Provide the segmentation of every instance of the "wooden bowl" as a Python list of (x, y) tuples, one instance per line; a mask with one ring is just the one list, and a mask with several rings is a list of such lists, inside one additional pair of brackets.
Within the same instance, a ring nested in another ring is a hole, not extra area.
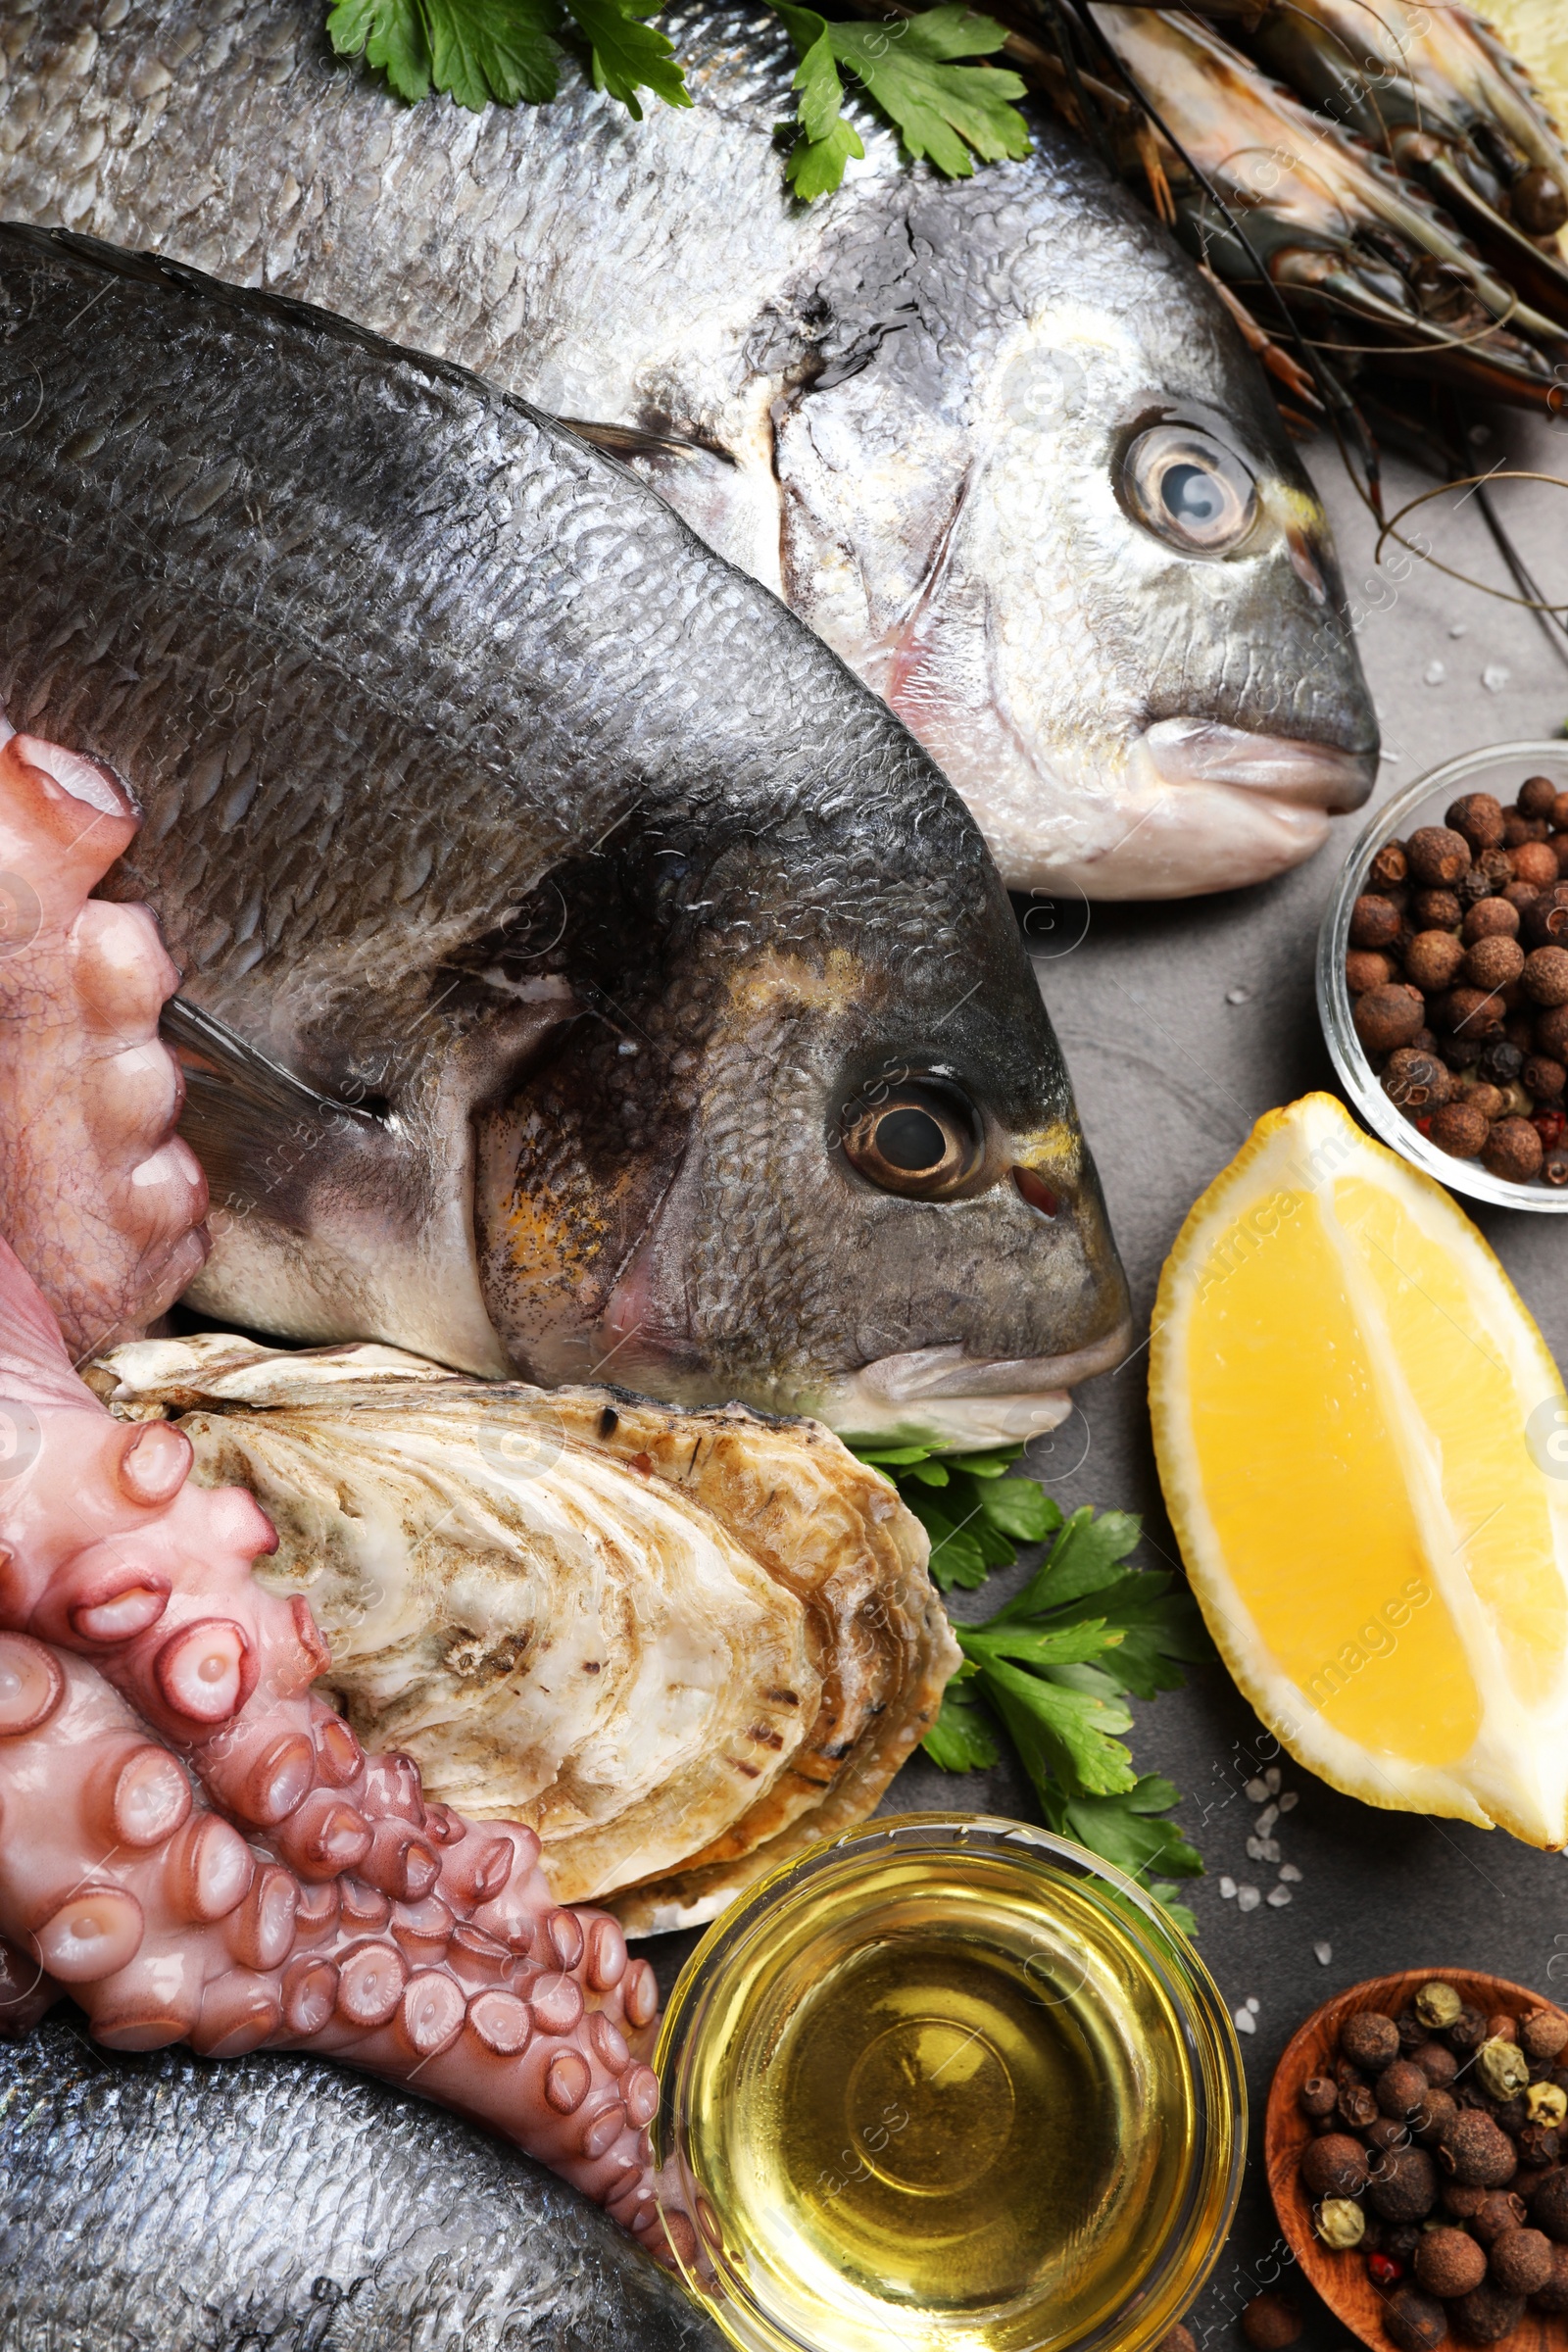
[[(1347, 1989), (1313, 2013), (1291, 2040), (1275, 2071), (1266, 2107), (1264, 2150), (1267, 2179), (1280, 2226), (1302, 2275), (1337, 2318), (1373, 2352), (1397, 2352), (1382, 2324), (1382, 2300), (1359, 2254), (1333, 2252), (1313, 2235), (1310, 2202), (1298, 2179), (1299, 2152), (1314, 2134), (1298, 2102), (1300, 2085), (1309, 2076), (1332, 2072), (1341, 2025), (1351, 2011), (1374, 2008), (1396, 2017), (1409, 2005), (1420, 1986), (1436, 1978), (1451, 1984), (1465, 2002), (1488, 2014), (1502, 2010), (1518, 2016), (1553, 2004), (1539, 1993), (1500, 1978), (1463, 1970), (1429, 1967), (1363, 1982)], [(1529, 2311), (1519, 2327), (1497, 2341), (1492, 2352), (1568, 2352), (1568, 2320)], [(1449, 2339), (1457, 2352), (1466, 2351), (1456, 2334)]]

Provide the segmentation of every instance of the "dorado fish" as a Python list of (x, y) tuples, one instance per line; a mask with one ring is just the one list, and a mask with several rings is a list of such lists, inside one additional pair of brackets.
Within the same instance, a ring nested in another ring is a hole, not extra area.
[(696, 107), (636, 122), (573, 73), (557, 104), (471, 116), (444, 102), (404, 108), (369, 74), (334, 61), (314, 0), (41, 0), (14, 38), (0, 156), (0, 215), (69, 225), (315, 302), (601, 429), (707, 539), (781, 594), (903, 717), (968, 801), (1010, 885), (1157, 898), (1261, 880), (1309, 855), (1372, 784), (1378, 743), (1322, 510), (1230, 316), (1193, 265), (1059, 123), (1033, 116), (1034, 154), (953, 182), (902, 165), (895, 136), (864, 107), (851, 109), (867, 153), (838, 193), (808, 209), (790, 197), (774, 125), (793, 109), (794, 51), (777, 18), (763, 9), (679, 5), (662, 18), (687, 67)]
[(213, 2065), (173, 2048), (135, 2058), (103, 2054), (57, 2017), (0, 2052), (0, 2352), (723, 2352), (717, 2330), (623, 2230), (559, 2179), (437, 2107), (318, 2061), (253, 2054)]
[(809, 1408), (846, 1431), (927, 1429), (973, 1445), (1054, 1425), (1069, 1385), (1121, 1351), (1127, 1295), (1065, 1072), (1001, 881), (963, 806), (902, 724), (776, 599), (707, 549), (655, 494), (554, 421), (447, 364), (412, 356), (329, 317), (66, 236), (0, 228), (0, 699), (16, 723), (109, 762), (146, 811), (111, 893), (152, 904), (185, 981), (175, 1036), (194, 1060), (185, 1127), (220, 1207), (216, 1250), (191, 1298), (223, 1319), (300, 1339), (379, 1338), (468, 1371), (609, 1379), (671, 1399)]

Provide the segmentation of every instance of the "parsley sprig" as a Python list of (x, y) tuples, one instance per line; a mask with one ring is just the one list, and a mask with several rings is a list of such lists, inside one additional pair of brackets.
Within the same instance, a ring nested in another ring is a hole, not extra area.
[(951, 1454), (918, 1446), (855, 1448), (889, 1477), (932, 1538), (931, 1574), (943, 1591), (977, 1588), (994, 1568), (1012, 1564), (1018, 1543), (1050, 1540), (1050, 1550), (1019, 1592), (983, 1622), (953, 1625), (964, 1661), (947, 1691), (924, 1750), (944, 1771), (982, 1769), (999, 1761), (998, 1727), (1006, 1732), (1035, 1788), (1047, 1824), (1145, 1882), (1189, 1934), (1196, 1925), (1173, 1881), (1202, 1873), (1201, 1857), (1168, 1816), (1181, 1795), (1169, 1779), (1139, 1772), (1118, 1735), (1133, 1727), (1127, 1697), (1148, 1699), (1183, 1684), (1183, 1668), (1214, 1654), (1195, 1603), (1168, 1573), (1128, 1566), (1142, 1529), (1134, 1514), (1080, 1508), (1067, 1518), (1036, 1483), (1004, 1475), (1024, 1450), (1016, 1446), (982, 1454)]
[[(785, 172), (797, 195), (808, 202), (840, 186), (848, 161), (863, 157), (863, 142), (842, 112), (847, 74), (897, 129), (909, 157), (926, 157), (946, 176), (969, 175), (976, 158), (993, 161), (1029, 153), (1030, 131), (1014, 104), (1026, 87), (1012, 72), (962, 61), (985, 58), (1004, 45), (1004, 27), (956, 0), (912, 16), (890, 16), (885, 23), (838, 23), (808, 8), (773, 0), (798, 51), (796, 137)], [(584, 52), (594, 84), (642, 120), (641, 89), (676, 107), (692, 105), (682, 67), (668, 38), (649, 24), (662, 0), (334, 0), (326, 27), (339, 56), (366, 58), (399, 96), (413, 103), (440, 90), (466, 108), (549, 102), (558, 92), (560, 60), (564, 47)]]

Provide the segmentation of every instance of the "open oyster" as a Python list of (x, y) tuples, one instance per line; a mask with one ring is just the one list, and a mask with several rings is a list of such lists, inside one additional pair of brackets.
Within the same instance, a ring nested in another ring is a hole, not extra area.
[(739, 1887), (818, 1837), (866, 1816), (930, 1722), (959, 1655), (926, 1568), (927, 1537), (886, 1483), (816, 1423), (767, 1418), (739, 1406), (689, 1412), (603, 1388), (556, 1390), (471, 1380), (379, 1345), (286, 1352), (219, 1334), (131, 1344), (103, 1358), (89, 1377), (116, 1412), (175, 1417), (193, 1444), (199, 1482), (249, 1486), (278, 1528), (279, 1549), (256, 1571), (272, 1590), (305, 1592), (333, 1656), (322, 1685), (368, 1746), (403, 1749), (418, 1761), (427, 1792), (469, 1815), (516, 1818), (536, 1828), (557, 1899), (610, 1901), (630, 1931), (648, 1933), (710, 1919)]

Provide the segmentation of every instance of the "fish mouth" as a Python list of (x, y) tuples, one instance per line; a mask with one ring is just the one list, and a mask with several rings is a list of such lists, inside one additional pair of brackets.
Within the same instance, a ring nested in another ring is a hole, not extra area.
[(1077, 886), (1088, 898), (1155, 900), (1253, 886), (1305, 861), (1327, 841), (1330, 817), (1361, 807), (1373, 787), (1379, 760), (1378, 747), (1348, 749), (1282, 735), (1261, 733), (1203, 718), (1184, 716), (1154, 721), (1132, 741), (1129, 760), (1132, 821), (1120, 840), (1097, 855), (1052, 865), (1051, 881)]
[(1071, 1389), (1082, 1381), (1123, 1362), (1132, 1345), (1132, 1324), (1126, 1317), (1112, 1331), (1082, 1348), (1055, 1356), (974, 1358), (959, 1344), (930, 1348), (878, 1358), (828, 1384), (808, 1401), (807, 1408), (848, 1441), (934, 1445), (946, 1450), (974, 1450), (1022, 1442), (1058, 1427), (1072, 1409)]

